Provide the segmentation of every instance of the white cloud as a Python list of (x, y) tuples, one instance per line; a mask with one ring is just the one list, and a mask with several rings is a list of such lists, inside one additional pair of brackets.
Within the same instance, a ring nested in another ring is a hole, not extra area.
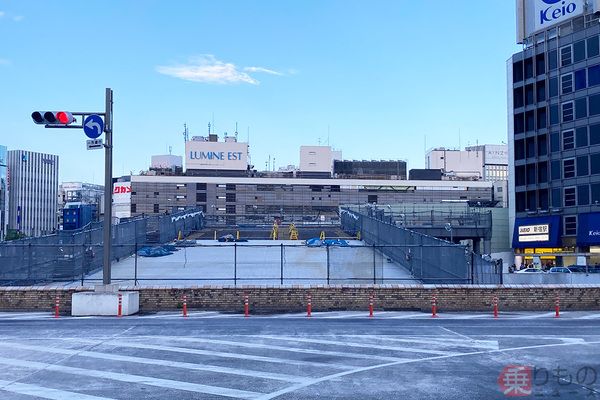
[(24, 16), (18, 15), (13, 17), (13, 21), (18, 22), (22, 21), (24, 18)]
[(249, 72), (260, 72), (269, 74), (274, 75), (281, 76), (284, 74), (283, 73), (269, 69), (261, 67), (246, 67), (245, 66), (244, 71)]
[(2, 18), (5, 14), (5, 12), (1, 11), (0, 12), (0, 18)]
[(157, 72), (166, 75), (185, 80), (194, 82), (220, 84), (233, 84), (246, 83), (254, 85), (258, 85), (260, 82), (249, 74), (252, 73), (264, 73), (281, 76), (282, 73), (262, 67), (247, 67), (241, 68), (232, 63), (223, 62), (212, 55), (206, 54), (193, 58), (187, 63), (168, 66), (160, 66), (156, 67)]
[(9, 60), (0, 58), (0, 65), (6, 65), (10, 64), (10, 61)]

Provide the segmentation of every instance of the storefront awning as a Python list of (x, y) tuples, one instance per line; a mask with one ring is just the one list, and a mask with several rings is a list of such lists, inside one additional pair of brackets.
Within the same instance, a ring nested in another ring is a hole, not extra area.
[(552, 247), (561, 247), (561, 217), (557, 215), (552, 216), (516, 218), (514, 227), (512, 247), (516, 249), (543, 247), (545, 248)]
[(583, 213), (578, 215), (577, 246), (587, 246), (600, 245), (600, 212), (593, 213)]

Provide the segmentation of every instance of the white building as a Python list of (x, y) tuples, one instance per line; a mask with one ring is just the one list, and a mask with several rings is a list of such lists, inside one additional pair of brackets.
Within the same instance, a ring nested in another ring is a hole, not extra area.
[(183, 162), (181, 156), (174, 155), (168, 154), (170, 155), (155, 155), (151, 156), (151, 169), (170, 169), (174, 170), (177, 168), (183, 168)]
[(8, 228), (17, 230), (28, 236), (38, 236), (51, 233), (57, 229), (57, 205), (59, 157), (55, 155), (19, 150), (12, 150), (8, 152), (9, 198), (9, 213)]
[(342, 160), (342, 155), (341, 151), (332, 149), (330, 146), (300, 146), (300, 156), (299, 171), (301, 175), (306, 177), (323, 175), (326, 176), (330, 176), (333, 172), (333, 164), (334, 160)]

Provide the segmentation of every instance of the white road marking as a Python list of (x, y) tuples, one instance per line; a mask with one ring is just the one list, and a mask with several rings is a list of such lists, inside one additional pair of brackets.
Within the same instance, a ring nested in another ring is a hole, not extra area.
[(369, 314), (367, 310), (366, 312), (360, 313), (347, 313), (331, 316), (317, 316), (317, 318), (322, 319), (337, 319), (354, 318), (365, 317), (369, 317)]
[(455, 331), (449, 329), (445, 327), (439, 327), (442, 329), (454, 335), (456, 335), (464, 339), (469, 342), (473, 340), (473, 339), (468, 336), (461, 334)]
[(555, 312), (547, 312), (545, 313), (529, 314), (522, 316), (516, 317), (513, 319), (533, 319), (544, 318), (553, 317), (555, 314)]
[(272, 380), (276, 380), (296, 383), (305, 381), (306, 378), (283, 374), (232, 368), (182, 362), (131, 356), (125, 356), (113, 354), (90, 351), (60, 348), (42, 346), (26, 345), (14, 343), (0, 342), (0, 346), (16, 349), (28, 350), (56, 354), (87, 357), (92, 358), (116, 361), (153, 365), (157, 365), (174, 368), (179, 368), (199, 371), (203, 371), (252, 377)]
[(588, 315), (577, 318), (580, 319), (585, 319), (583, 320), (592, 319), (600, 319), (600, 314), (590, 314), (592, 315)]
[[(155, 345), (123, 341), (122, 338), (101, 343), (104, 345), (109, 345), (119, 347), (145, 349), (190, 354), (205, 355), (226, 358), (230, 358), (282, 364), (307, 366), (318, 367), (325, 367), (341, 369), (351, 369), (355, 367), (343, 364), (315, 362), (271, 357), (251, 355), (238, 353), (231, 353), (180, 347)], [(99, 344), (95, 341), (70, 337), (69, 341), (74, 341), (82, 343), (95, 344)]]
[(243, 399), (252, 399), (261, 395), (261, 393), (206, 385), (174, 380), (165, 379), (122, 373), (79, 368), (38, 362), (0, 357), (0, 364), (33, 369), (51, 371), (110, 380), (179, 390)]
[(142, 337), (165, 340), (176, 340), (195, 343), (209, 343), (230, 346), (234, 346), (250, 348), (256, 348), (283, 351), (290, 352), (310, 354), (335, 356), (340, 357), (375, 360), (390, 361), (395, 361), (403, 359), (399, 357), (391, 357), (343, 352), (327, 351), (323, 350), (305, 349), (293, 347), (280, 346), (257, 343), (252, 343), (201, 338), (194, 338), (175, 336), (140, 336)]
[(3, 391), (18, 394), (54, 400), (114, 400), (113, 398), (101, 397), (66, 391), (60, 390), (34, 385), (0, 380), (0, 392)]
[(445, 336), (433, 335), (429, 339), (406, 337), (399, 338), (397, 337), (364, 335), (340, 335), (338, 336), (357, 338), (365, 338), (363, 339), (373, 338), (373, 340), (391, 341), (394, 342), (411, 343), (424, 344), (436, 346), (459, 347), (470, 347), (492, 349), (498, 349), (498, 341), (494, 340), (481, 340), (473, 339), (466, 341), (463, 339), (451, 339)]
[[(432, 361), (432, 360), (447, 359), (456, 357), (460, 357), (514, 351), (532, 349), (549, 347), (573, 345), (573, 343), (562, 343), (560, 344), (549, 344), (508, 348), (493, 350), (486, 350), (445, 355), (428, 357), (424, 358), (403, 361), (372, 366), (357, 368), (355, 370), (342, 372), (318, 378), (310, 382), (294, 385), (262, 396), (255, 400), (268, 400), (323, 382), (328, 381), (357, 373), (398, 365)], [(586, 344), (600, 344), (600, 340), (595, 342), (586, 342)]]
[(431, 317), (431, 315), (424, 313), (416, 313), (412, 314), (403, 314), (395, 316), (386, 317), (386, 319), (409, 319), (422, 318), (426, 316), (429, 317)]
[[(137, 318), (142, 319), (147, 319), (170, 318), (184, 318), (182, 312), (178, 313), (171, 313), (163, 314), (145, 315), (137, 316)], [(206, 316), (218, 314), (217, 312), (194, 312), (192, 313), (188, 313), (188, 318), (201, 318)]]
[(372, 349), (389, 350), (402, 352), (406, 352), (430, 354), (445, 355), (452, 354), (452, 352), (426, 349), (420, 349), (405, 347), (401, 347), (378, 345), (350, 342), (343, 342), (331, 340), (317, 339), (309, 339), (301, 337), (282, 336), (262, 335), (254, 335), (257, 337), (268, 339), (298, 342), (322, 344), (350, 347), (357, 347), (363, 349)]

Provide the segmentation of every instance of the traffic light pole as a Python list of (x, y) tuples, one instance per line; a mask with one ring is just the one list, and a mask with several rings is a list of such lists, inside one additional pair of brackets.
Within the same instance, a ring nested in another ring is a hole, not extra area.
[(105, 180), (103, 238), (103, 284), (107, 285), (111, 283), (111, 258), (112, 236), (112, 195), (113, 191), (112, 176), (113, 128), (112, 120), (113, 102), (113, 92), (111, 88), (106, 88), (105, 103), (105, 125), (104, 129), (105, 135)]

